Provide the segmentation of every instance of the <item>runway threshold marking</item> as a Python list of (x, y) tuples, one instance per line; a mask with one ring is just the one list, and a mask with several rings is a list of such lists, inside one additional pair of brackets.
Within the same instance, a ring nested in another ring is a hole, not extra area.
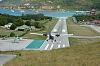
[(47, 50), (49, 46), (49, 44), (47, 44), (45, 48), (45, 50)]
[(65, 47), (65, 45), (62, 46)]
[(52, 44), (50, 48), (50, 51), (52, 49), (54, 45)]
[(59, 43), (58, 48), (60, 48), (60, 44)]

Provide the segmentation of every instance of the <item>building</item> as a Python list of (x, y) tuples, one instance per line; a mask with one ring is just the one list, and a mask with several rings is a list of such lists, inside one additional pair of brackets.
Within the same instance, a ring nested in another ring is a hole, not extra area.
[(10, 29), (10, 28), (13, 23), (9, 23), (3, 26), (6, 27), (4, 28)]
[(90, 12), (91, 15), (96, 15), (96, 10), (94, 9), (93, 8)]
[(18, 27), (14, 30), (23, 31), (27, 30), (26, 31), (28, 30), (31, 31), (31, 30), (36, 28), (34, 26), (30, 27), (32, 26), (23, 25)]
[(42, 5), (41, 8), (43, 10), (52, 10), (53, 8), (53, 6), (47, 5)]
[(100, 26), (100, 20), (95, 20), (91, 21), (92, 26), (93, 25), (97, 25)]
[(39, 5), (41, 10), (50, 10), (54, 9), (54, 6), (52, 4), (48, 3), (43, 2), (45, 3), (40, 3), (40, 5)]

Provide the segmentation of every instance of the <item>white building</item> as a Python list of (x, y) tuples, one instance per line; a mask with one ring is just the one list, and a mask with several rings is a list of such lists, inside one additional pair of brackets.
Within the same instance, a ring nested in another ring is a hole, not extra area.
[(13, 23), (9, 23), (3, 26), (6, 27), (4, 28), (10, 29), (10, 28)]

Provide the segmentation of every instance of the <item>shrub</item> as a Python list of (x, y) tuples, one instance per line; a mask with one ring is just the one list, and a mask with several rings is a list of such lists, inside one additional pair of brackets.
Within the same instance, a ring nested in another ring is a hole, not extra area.
[(12, 31), (10, 34), (10, 37), (14, 37), (15, 35), (14, 31), (13, 33)]

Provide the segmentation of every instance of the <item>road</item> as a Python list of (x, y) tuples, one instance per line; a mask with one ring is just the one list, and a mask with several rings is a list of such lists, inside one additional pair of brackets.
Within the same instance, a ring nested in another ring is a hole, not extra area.
[(0, 66), (4, 66), (2, 65), (4, 64), (12, 59), (16, 57), (16, 55), (10, 55), (0, 54)]
[[(63, 35), (63, 34), (67, 34), (68, 32), (67, 33), (67, 28), (66, 24), (67, 26), (66, 22), (66, 18), (59, 18), (59, 19), (57, 23), (51, 32), (51, 35), (61, 34), (60, 35), (59, 37), (55, 36), (54, 35), (54, 40), (52, 41), (53, 40), (49, 40), (47, 41), (46, 39), (40, 49), (41, 50), (50, 50), (60, 48), (69, 47), (70, 46), (69, 43), (68, 36), (67, 35)], [(47, 37), (47, 39), (48, 39), (48, 38)], [(57, 41), (54, 41), (55, 40)]]
[(98, 38), (99, 40), (100, 36), (68, 36), (74, 38), (78, 38), (89, 39), (93, 39)]

